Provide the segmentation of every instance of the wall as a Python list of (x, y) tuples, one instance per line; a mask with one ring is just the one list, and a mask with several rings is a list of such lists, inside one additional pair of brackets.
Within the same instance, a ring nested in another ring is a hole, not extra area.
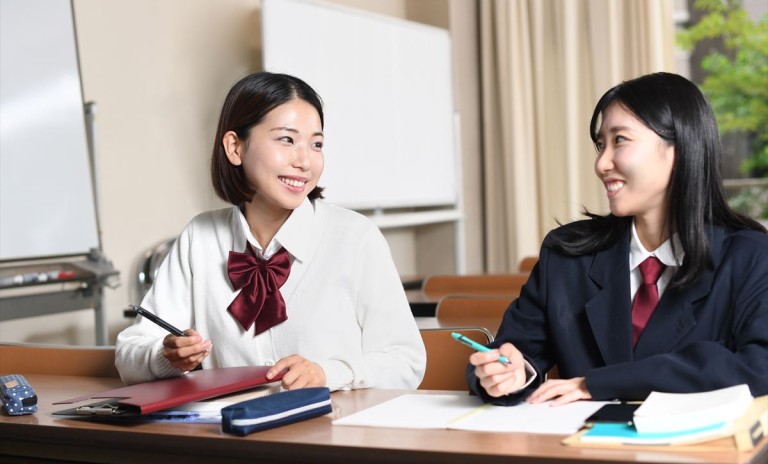
[[(208, 177), (208, 165), (216, 122), (225, 93), (238, 78), (260, 67), (259, 43), (258, 0), (229, 0), (223, 3), (206, 0), (74, 0), (84, 98), (96, 102), (96, 136), (99, 208), (104, 252), (121, 272), (122, 287), (105, 293), (111, 339), (130, 322), (123, 317), (123, 310), (130, 301), (135, 268), (143, 251), (168, 237), (175, 237), (188, 221), (200, 211), (225, 206), (213, 194)], [(94, 343), (92, 310), (4, 322), (0, 326), (0, 341), (84, 344)], [(453, 268), (442, 254), (417, 253), (420, 244), (437, 241), (436, 248), (452, 248), (453, 236), (444, 227), (436, 226), (421, 232), (405, 229), (390, 230), (385, 233), (402, 276)], [(422, 20), (434, 17), (442, 28), (454, 5), (471, 2), (436, 0), (424, 2), (397, 0), (336, 0), (337, 3), (402, 18), (414, 13)], [(479, 248), (480, 222), (467, 235)], [(469, 272), (482, 272), (482, 263), (474, 258), (469, 263)], [(463, 152), (476, 160), (479, 156), (479, 146)], [(462, 136), (463, 145), (477, 141), (477, 135)], [(464, 68), (465, 80), (478, 68)], [(479, 180), (474, 179), (474, 191), (480, 192)], [(452, 16), (450, 27), (460, 18)], [(473, 21), (471, 14), (462, 21)], [(465, 190), (469, 184), (465, 173)], [(477, 203), (473, 211), (481, 211)]]

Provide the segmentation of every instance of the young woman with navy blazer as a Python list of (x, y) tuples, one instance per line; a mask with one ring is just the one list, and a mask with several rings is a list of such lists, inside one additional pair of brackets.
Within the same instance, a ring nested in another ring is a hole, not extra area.
[[(543, 241), (538, 261), (520, 295), (506, 311), (491, 353), (472, 353), (467, 370), (469, 389), (489, 402), (502, 405), (553, 400), (554, 405), (587, 399), (643, 400), (651, 391), (680, 392), (706, 391), (746, 383), (754, 396), (768, 394), (768, 234), (758, 222), (733, 212), (726, 202), (721, 183), (721, 145), (713, 112), (698, 88), (684, 77), (667, 73), (655, 73), (621, 83), (608, 91), (597, 103), (589, 129), (596, 148), (595, 172), (606, 190), (611, 213), (604, 216), (586, 212), (588, 218), (553, 229)], [(649, 257), (657, 258), (661, 275), (644, 283), (640, 264)], [(633, 300), (644, 300), (652, 292), (659, 303), (648, 306)], [(545, 374), (556, 364), (560, 378), (545, 380)], [(512, 361), (506, 366), (495, 360), (502, 354)], [(642, 322), (638, 317), (639, 311), (649, 311)]]

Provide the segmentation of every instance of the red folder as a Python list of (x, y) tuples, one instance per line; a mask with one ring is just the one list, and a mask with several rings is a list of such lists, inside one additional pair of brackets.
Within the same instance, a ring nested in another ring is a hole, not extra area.
[(146, 414), (174, 407), (186, 403), (210, 398), (240, 391), (274, 382), (280, 380), (282, 373), (271, 379), (266, 379), (266, 373), (270, 366), (245, 366), (224, 368), (206, 369), (190, 372), (181, 376), (142, 383), (57, 402), (52, 404), (70, 404), (98, 398), (113, 398), (118, 405), (134, 409), (141, 414)]

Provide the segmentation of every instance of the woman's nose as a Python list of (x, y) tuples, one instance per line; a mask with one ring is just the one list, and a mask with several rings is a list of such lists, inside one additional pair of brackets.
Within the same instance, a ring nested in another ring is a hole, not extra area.
[(599, 177), (607, 172), (611, 171), (613, 168), (613, 156), (612, 152), (609, 148), (605, 148), (602, 152), (598, 154), (595, 163), (595, 172)]
[(294, 152), (294, 158), (293, 165), (303, 170), (308, 170), (310, 165), (310, 160), (309, 147), (297, 146)]

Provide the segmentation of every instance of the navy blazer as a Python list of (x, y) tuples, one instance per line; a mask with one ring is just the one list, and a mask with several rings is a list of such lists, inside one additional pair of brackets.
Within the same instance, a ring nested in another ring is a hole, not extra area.
[(586, 387), (594, 399), (642, 400), (652, 391), (677, 392), (700, 392), (746, 383), (754, 396), (768, 395), (768, 235), (752, 230), (731, 230), (715, 227), (712, 233), (713, 268), (706, 271), (696, 283), (684, 289), (667, 288), (634, 349), (632, 343), (629, 256), (630, 231), (612, 247), (596, 253), (572, 257), (543, 245), (538, 261), (520, 295), (508, 308), (492, 348), (511, 341), (538, 372), (537, 380), (521, 392), (500, 398), (491, 398), (479, 384), (472, 365), (467, 368), (468, 384), (472, 392), (495, 404), (510, 405), (519, 403), (541, 384), (545, 373), (556, 364), (561, 378), (585, 377)]

